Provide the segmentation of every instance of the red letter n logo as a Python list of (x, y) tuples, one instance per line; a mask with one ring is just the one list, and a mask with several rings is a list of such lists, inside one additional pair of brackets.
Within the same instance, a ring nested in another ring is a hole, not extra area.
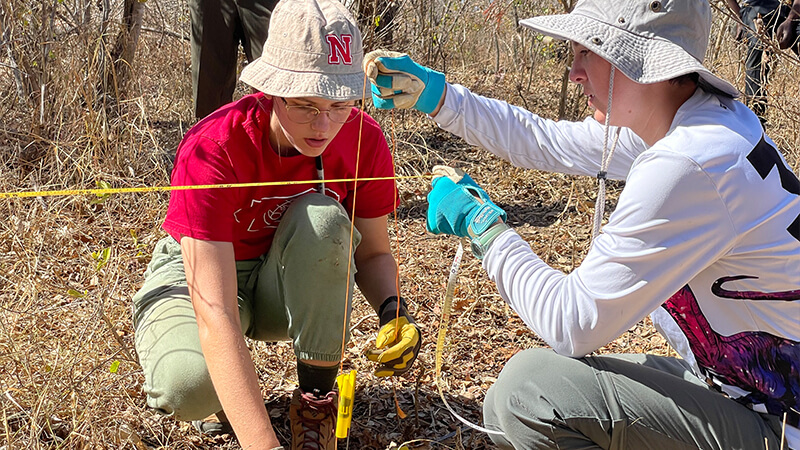
[(352, 63), (351, 47), (352, 35), (342, 35), (338, 37), (335, 35), (331, 34), (326, 36), (330, 49), (328, 64), (340, 64), (351, 65)]

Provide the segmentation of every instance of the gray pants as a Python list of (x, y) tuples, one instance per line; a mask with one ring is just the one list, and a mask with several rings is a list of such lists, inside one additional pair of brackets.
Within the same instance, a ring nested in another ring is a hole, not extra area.
[(534, 349), (521, 352), (511, 358), (486, 396), (484, 407), (484, 420), (489, 428), (503, 430), (506, 436), (491, 435), (494, 441), (501, 449), (628, 449), (679, 450), (683, 449), (766, 450), (778, 449), (780, 444), (780, 419), (776, 416), (761, 415), (711, 389), (695, 375), (683, 360), (644, 354), (593, 356), (577, 359), (561, 356), (549, 349)]
[[(350, 250), (350, 220), (343, 207), (331, 198), (316, 194), (309, 194), (295, 200), (283, 216), (269, 252), (260, 259), (237, 261), (238, 301), (243, 334), (253, 339), (268, 341), (291, 340), (298, 359), (309, 360), (340, 361), (343, 337), (348, 340), (349, 323), (355, 268)], [(198, 326), (187, 287), (180, 246), (172, 237), (165, 237), (157, 243), (141, 289), (134, 297), (135, 346), (145, 377), (144, 389), (149, 407), (182, 420), (201, 419), (222, 409), (212, 384), (199, 341)], [(353, 250), (360, 243), (361, 235), (354, 229)], [(350, 264), (350, 276), (348, 281), (348, 260)]]

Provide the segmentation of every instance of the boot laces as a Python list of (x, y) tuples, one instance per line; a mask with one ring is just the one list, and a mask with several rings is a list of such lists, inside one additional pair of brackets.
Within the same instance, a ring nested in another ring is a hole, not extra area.
[(302, 449), (319, 449), (323, 448), (323, 442), (324, 438), (321, 434), (322, 423), (331, 418), (332, 403), (325, 396), (320, 396), (319, 391), (315, 390), (313, 394), (301, 397), (301, 411), (298, 417), (303, 432), (302, 441)]

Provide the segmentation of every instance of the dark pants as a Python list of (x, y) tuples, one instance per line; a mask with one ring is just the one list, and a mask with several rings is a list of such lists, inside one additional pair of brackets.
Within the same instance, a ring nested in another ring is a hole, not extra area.
[(685, 360), (661, 356), (640, 354), (593, 356), (577, 359), (560, 356), (550, 349), (533, 349), (518, 353), (509, 360), (495, 383), (487, 393), (484, 405), (484, 421), (488, 428), (503, 430), (505, 436), (491, 435), (492, 440), (502, 449), (535, 449), (686, 450), (691, 449), (758, 450), (777, 450), (780, 445), (781, 423), (779, 417), (757, 413), (715, 391), (693, 374)]
[[(769, 55), (762, 40), (764, 36), (753, 32), (763, 29), (764, 34), (771, 39), (775, 30), (788, 14), (788, 9), (784, 6), (773, 9), (760, 6), (743, 6), (740, 12), (741, 19), (747, 28), (746, 32), (747, 46), (747, 54), (745, 62), (745, 96), (749, 106), (764, 123), (765, 119), (767, 99), (766, 83), (770, 70)], [(756, 25), (760, 15), (762, 25)]]
[(260, 57), (267, 36), (271, 12), (278, 0), (189, 0), (192, 33), (191, 36), (191, 59), (193, 83), (193, 95), (195, 106), (195, 116), (201, 119), (223, 105), (231, 102), (237, 79), (238, 48), (241, 43), (248, 62)]

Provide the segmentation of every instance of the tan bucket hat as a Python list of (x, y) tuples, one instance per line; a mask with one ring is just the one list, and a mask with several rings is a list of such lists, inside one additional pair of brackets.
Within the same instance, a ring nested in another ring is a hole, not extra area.
[(701, 85), (708, 85), (732, 97), (739, 97), (739, 92), (734, 86), (711, 73), (702, 63), (708, 44), (711, 22), (711, 10), (707, 0), (580, 0), (569, 14), (534, 17), (520, 21), (520, 24), (546, 35), (579, 43), (608, 61), (632, 80), (644, 84), (664, 81), (693, 72), (699, 73)]
[(331, 100), (344, 101), (363, 97), (364, 75), (362, 67), (363, 51), (361, 34), (349, 10), (337, 0), (281, 0), (273, 10), (270, 22), (268, 37), (263, 48), (262, 56), (246, 66), (240, 77), (241, 81), (264, 93), (281, 97), (320, 97)]

